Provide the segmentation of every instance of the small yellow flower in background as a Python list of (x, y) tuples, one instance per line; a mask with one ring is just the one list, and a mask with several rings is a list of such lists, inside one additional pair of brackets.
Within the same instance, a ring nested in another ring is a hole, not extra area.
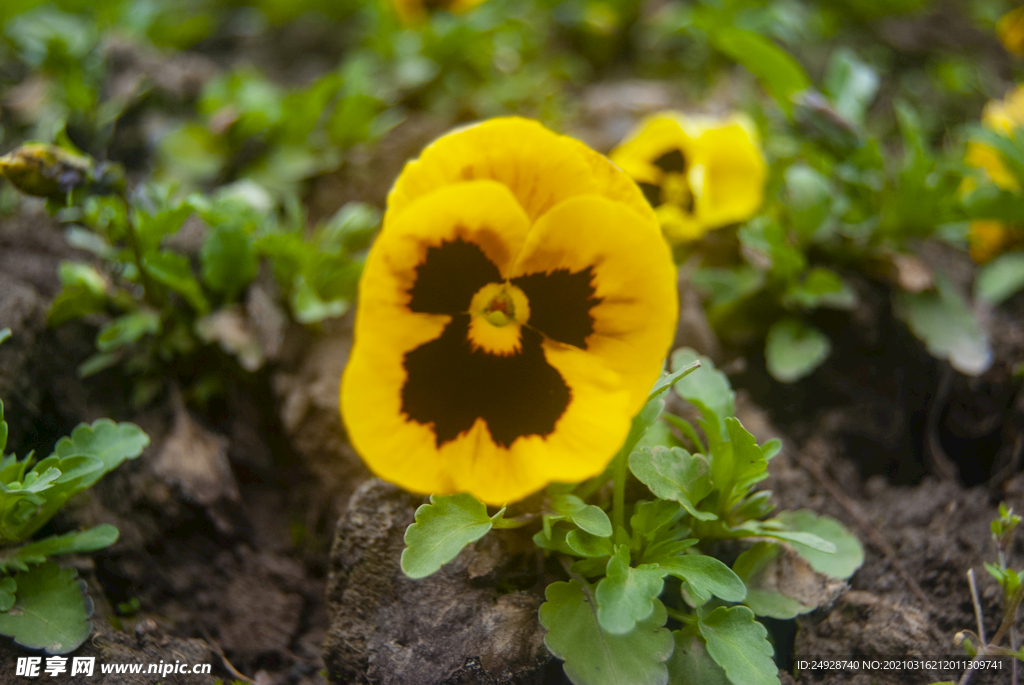
[(969, 252), (974, 261), (979, 264), (987, 263), (1000, 254), (1009, 250), (1024, 246), (1024, 229), (1012, 227), (996, 220), (975, 220), (971, 222), (969, 237)]
[[(1020, 245), (1024, 239), (1024, 229), (1008, 226), (998, 220), (972, 220), (969, 237), (969, 250), (972, 257), (979, 264), (987, 262), (1006, 250)], [(1007, 135), (1013, 134), (1016, 129), (1024, 128), (1024, 87), (1019, 87), (1007, 94), (1004, 100), (995, 100), (988, 102), (983, 110), (981, 120), (984, 127), (997, 133)], [(1006, 166), (1000, 153), (989, 145), (978, 142), (968, 142), (964, 160), (970, 165), (982, 169), (991, 181), (1004, 191), (1019, 192), (1021, 188), (1017, 178)], [(974, 188), (973, 180), (966, 180), (961, 190), (966, 193)]]
[(461, 13), (469, 10), (480, 4), (485, 0), (391, 0), (396, 13), (403, 24), (413, 25), (423, 21), (431, 12), (443, 10), (455, 13)]
[(641, 122), (633, 133), (609, 155), (636, 182), (655, 211), (666, 235), (674, 243), (696, 240), (712, 229), (750, 218), (763, 203), (767, 166), (759, 147), (753, 124), (746, 117), (737, 116), (724, 120), (688, 117), (674, 112), (655, 114)]
[(1007, 51), (1019, 55), (1024, 55), (1024, 7), (1017, 7), (1001, 17), (996, 26), (996, 32), (999, 39)]
[(675, 267), (652, 210), (627, 176), (587, 146), (522, 118), (500, 118), (452, 132), (426, 147), (419, 159), (407, 163), (390, 193), (382, 230), (369, 255), (361, 281), (352, 352), (342, 382), (340, 405), (351, 442), (373, 473), (414, 492), (444, 494), (467, 491), (490, 505), (515, 501), (553, 482), (576, 482), (601, 473), (628, 435), (632, 416), (641, 409), (673, 339), (678, 311)]

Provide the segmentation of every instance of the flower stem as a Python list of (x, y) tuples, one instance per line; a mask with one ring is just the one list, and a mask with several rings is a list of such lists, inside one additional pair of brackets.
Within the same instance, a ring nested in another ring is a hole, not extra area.
[(692, 615), (670, 607), (665, 607), (669, 617), (688, 625), (692, 625), (696, 624), (697, 619)]
[(613, 529), (624, 528), (625, 502), (625, 488), (628, 471), (628, 467), (627, 454), (626, 450), (622, 450), (614, 457), (613, 468), (613, 492), (612, 517)]

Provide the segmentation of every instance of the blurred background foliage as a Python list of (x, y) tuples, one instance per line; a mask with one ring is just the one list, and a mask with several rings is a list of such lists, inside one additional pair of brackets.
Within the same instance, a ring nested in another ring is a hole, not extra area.
[[(1023, 74), (1020, 14), (1005, 0), (771, 0), (485, 0), (365, 2), (305, 0), (8, 0), (0, 4), (0, 153), (29, 140), (51, 142), (127, 169), (128, 191), (122, 198), (70, 198), (60, 215), (72, 240), (110, 262), (103, 273), (124, 288), (68, 269), (58, 320), (106, 313), (93, 372), (128, 358), (119, 350), (154, 341), (134, 368), (156, 373), (163, 361), (218, 342), (248, 370), (255, 368), (252, 340), (230, 342), (209, 317), (242, 304), (262, 262), (268, 263), (291, 318), (309, 326), (347, 312), (390, 180), (373, 171), (389, 153), (388, 142), (404, 129), (440, 132), (460, 123), (503, 114), (531, 116), (609, 152), (644, 113), (669, 108), (723, 119), (740, 111), (754, 126), (768, 169), (763, 205), (752, 216), (675, 246), (678, 262), (701, 293), (709, 322), (726, 346), (747, 351), (761, 347), (768, 372), (782, 383), (806, 377), (830, 355), (828, 320), (854, 312), (867, 282), (888, 292), (892, 310), (939, 357), (966, 374), (983, 373), (991, 361), (981, 310), (998, 305), (1023, 287), (1024, 115), (1008, 96)], [(935, 241), (974, 258), (981, 270), (968, 282), (952, 280), (918, 256), (923, 241)], [(207, 228), (199, 254), (174, 257), (174, 237), (194, 218)], [(12, 212), (22, 202), (10, 185), (0, 185), (0, 211)], [(151, 256), (129, 249), (134, 232), (154, 251)], [(218, 258), (245, 267), (226, 278)], [(166, 312), (138, 318), (146, 307)]]

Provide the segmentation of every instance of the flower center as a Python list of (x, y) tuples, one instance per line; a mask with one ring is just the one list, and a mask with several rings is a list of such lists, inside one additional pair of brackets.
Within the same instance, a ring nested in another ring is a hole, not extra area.
[(503, 356), (519, 352), (521, 348), (521, 325), (529, 320), (530, 310), (526, 295), (520, 288), (509, 283), (489, 283), (481, 288), (473, 297), (470, 307), (471, 320), (468, 331), (468, 337), (472, 348)]

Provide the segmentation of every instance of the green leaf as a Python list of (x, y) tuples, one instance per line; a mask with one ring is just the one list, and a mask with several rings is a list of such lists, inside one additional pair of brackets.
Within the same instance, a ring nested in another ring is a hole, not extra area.
[(712, 491), (711, 468), (706, 458), (702, 455), (692, 455), (682, 447), (643, 447), (629, 455), (629, 467), (633, 474), (651, 490), (660, 499), (677, 501), (689, 514), (702, 521), (718, 519), (717, 514), (698, 510), (696, 505)]
[(184, 255), (169, 251), (162, 251), (158, 253), (147, 255), (143, 262), (146, 271), (156, 280), (182, 296), (196, 312), (202, 315), (209, 313), (211, 307), (199, 283), (193, 275), (190, 263)]
[(766, 628), (755, 620), (753, 612), (745, 606), (719, 607), (698, 621), (698, 627), (707, 644), (707, 651), (722, 668), (733, 685), (779, 685), (778, 668), (772, 659), (775, 650), (768, 641)]
[(350, 304), (348, 300), (342, 298), (329, 300), (325, 300), (317, 293), (304, 276), (298, 275), (294, 281), (291, 299), (291, 308), (296, 320), (303, 324), (315, 323), (328, 318), (334, 318), (342, 316), (348, 311)]
[(848, 579), (864, 563), (864, 551), (859, 539), (838, 521), (831, 517), (819, 515), (809, 510), (783, 511), (777, 517), (788, 529), (812, 534), (835, 545), (835, 552), (831, 554), (825, 553), (796, 541), (792, 541), (793, 549), (807, 560), (815, 571), (840, 579)]
[(550, 503), (553, 510), (560, 515), (570, 520), (583, 530), (595, 536), (606, 538), (612, 536), (612, 524), (606, 513), (599, 507), (587, 504), (577, 496), (569, 494), (552, 496)]
[(671, 368), (676, 369), (685, 368), (699, 360), (701, 367), (676, 383), (673, 388), (679, 396), (695, 405), (707, 419), (706, 413), (710, 412), (723, 419), (735, 413), (735, 395), (725, 374), (716, 369), (710, 358), (698, 355), (695, 351), (689, 348), (680, 348), (671, 355)]
[(724, 422), (729, 439), (713, 456), (711, 464), (713, 486), (721, 492), (720, 503), (724, 510), (730, 509), (734, 504), (743, 499), (751, 486), (767, 477), (767, 461), (764, 451), (757, 445), (756, 440), (735, 417), (727, 417)]
[[(73, 430), (72, 434), (58, 441), (53, 454), (62, 458), (74, 456), (91, 456), (101, 459), (104, 465), (103, 473), (109, 472), (126, 460), (138, 457), (150, 442), (148, 435), (136, 425), (128, 422), (116, 423), (108, 419), (99, 419), (91, 425), (81, 424)], [(100, 473), (83, 485), (83, 489), (89, 487), (97, 481), (102, 474)]]
[(10, 328), (4, 328), (0, 330), (0, 343), (2, 343), (11, 337), (12, 333)]
[(34, 567), (16, 576), (17, 587), (16, 602), (9, 610), (0, 614), (0, 633), (14, 638), (17, 643), (27, 648), (44, 650), (49, 654), (65, 654), (74, 650), (87, 639), (91, 631), (91, 623), (87, 620), (92, 612), (92, 602), (85, 593), (85, 583), (77, 578), (76, 570), (59, 567), (56, 563), (51, 562)]
[(695, 360), (670, 373), (663, 374), (655, 384), (648, 396), (647, 400), (648, 402), (660, 396), (680, 380), (691, 373), (697, 370), (701, 365), (700, 360)]
[(603, 631), (598, 623), (589, 588), (585, 596), (583, 588), (577, 580), (567, 582), (556, 582), (546, 587), (546, 601), (539, 610), (540, 623), (546, 629), (545, 644), (552, 654), (563, 660), (566, 675), (576, 685), (667, 685), (667, 668), (665, 664), (674, 647), (671, 633), (663, 627), (668, 615), (660, 601), (654, 599), (654, 609), (646, 620), (642, 621), (631, 632), (616, 636)]
[(577, 555), (590, 558), (610, 557), (613, 553), (612, 541), (607, 537), (600, 537), (581, 530), (575, 529), (569, 531), (565, 536), (565, 544)]
[(723, 27), (714, 31), (709, 38), (716, 48), (752, 72), (787, 114), (791, 114), (793, 103), (791, 97), (810, 86), (810, 80), (800, 64), (790, 55), (767, 38), (756, 33), (732, 27)]
[(789, 597), (770, 587), (762, 587), (763, 578), (774, 576), (772, 569), (783, 548), (777, 543), (758, 542), (749, 549), (740, 554), (734, 563), (733, 569), (746, 585), (748, 591), (744, 603), (752, 609), (756, 615), (785, 620), (791, 619), (813, 610), (814, 606), (805, 605), (795, 598)]
[(1024, 252), (1015, 252), (1002, 255), (996, 258), (991, 262), (979, 268), (976, 277), (974, 291), (977, 298), (994, 306), (1001, 303), (1024, 288)]
[(828, 338), (816, 328), (809, 326), (794, 318), (783, 318), (772, 325), (767, 334), (765, 353), (768, 371), (776, 379), (785, 383), (791, 383), (808, 375), (828, 357), (831, 351), (831, 344)]
[(401, 556), (401, 568), (407, 576), (414, 579), (429, 576), (454, 559), (465, 546), (480, 539), (491, 530), (493, 524), (502, 514), (504, 510), (492, 517), (487, 514), (486, 506), (468, 493), (449, 496), (431, 495), (430, 504), (421, 505), (416, 511), (415, 522), (408, 527), (405, 534), (406, 547)]
[(740, 577), (726, 565), (714, 557), (698, 554), (684, 554), (666, 558), (658, 558), (650, 560), (671, 575), (687, 582), (699, 597), (706, 598), (712, 595), (728, 602), (740, 602), (746, 597), (747, 589)]
[(605, 578), (598, 583), (595, 594), (598, 606), (597, 617), (603, 631), (616, 635), (623, 635), (632, 631), (637, 623), (647, 619), (654, 613), (656, 600), (662, 591), (665, 572), (655, 565), (644, 564), (636, 568), (630, 567), (630, 553), (627, 545), (618, 545), (615, 549), (615, 554), (609, 559)]
[(783, 296), (783, 301), (787, 307), (797, 307), (808, 310), (820, 307), (827, 307), (835, 309), (847, 310), (854, 307), (857, 300), (855, 291), (836, 273), (824, 268), (816, 267), (807, 272), (802, 281), (794, 283), (788, 288)]
[(671, 657), (667, 663), (669, 674), (669, 683), (676, 685), (731, 685), (726, 673), (710, 656), (705, 643), (696, 627), (687, 627), (681, 630), (673, 631), (675, 646)]
[(785, 172), (785, 183), (788, 200), (786, 204), (790, 217), (792, 227), (799, 236), (810, 239), (830, 215), (833, 201), (833, 190), (825, 177), (812, 167), (804, 163), (798, 162), (789, 166)]
[(863, 123), (865, 112), (877, 93), (880, 81), (877, 71), (859, 59), (849, 48), (839, 47), (833, 53), (826, 67), (824, 82), (824, 88), (834, 104), (837, 112), (850, 121), (859, 124)]
[(29, 564), (41, 564), (49, 557), (58, 555), (90, 552), (107, 547), (115, 542), (119, 536), (117, 528), (109, 524), (101, 524), (88, 530), (57, 535), (17, 547), (10, 547), (0, 550), (0, 568), (26, 570)]
[(651, 541), (658, 531), (676, 520), (680, 514), (681, 508), (677, 502), (663, 499), (659, 499), (651, 502), (637, 502), (634, 513), (629, 522), (634, 533), (642, 536)]
[(119, 348), (136, 342), (144, 336), (160, 333), (161, 325), (159, 314), (146, 308), (119, 317), (102, 326), (97, 336), (96, 347), (102, 353), (110, 352)]
[(259, 266), (252, 238), (238, 226), (230, 225), (220, 225), (210, 230), (203, 244), (200, 255), (203, 282), (213, 291), (223, 294), (228, 301), (233, 301), (255, 278)]
[(15, 595), (17, 587), (16, 581), (11, 577), (4, 577), (0, 584), (0, 612), (7, 612), (14, 604), (16, 599)]
[(992, 354), (987, 337), (969, 306), (945, 277), (935, 273), (936, 290), (914, 293), (899, 291), (893, 294), (894, 314), (908, 325), (913, 333), (924, 342), (930, 354), (939, 359), (947, 359), (953, 368), (967, 375), (977, 376), (983, 373), (992, 365)]
[(768, 537), (802, 544), (825, 554), (834, 554), (836, 550), (835, 544), (823, 539), (812, 533), (786, 530), (782, 528), (782, 524), (776, 520), (750, 521), (734, 528), (733, 531), (748, 531), (752, 537)]

